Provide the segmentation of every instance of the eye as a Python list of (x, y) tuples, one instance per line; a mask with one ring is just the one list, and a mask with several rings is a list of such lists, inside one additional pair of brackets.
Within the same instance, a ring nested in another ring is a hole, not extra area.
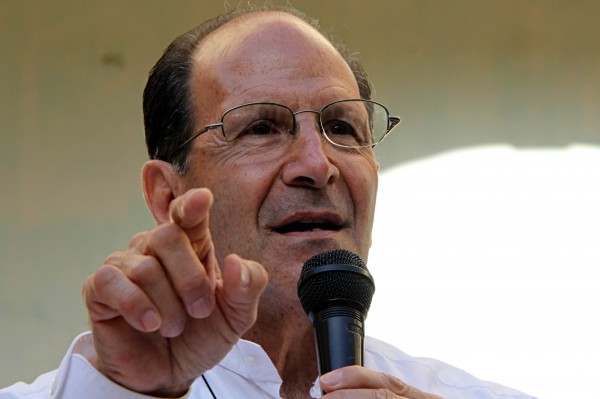
[(260, 120), (253, 123), (249, 126), (246, 129), (243, 133), (243, 135), (263, 135), (276, 134), (280, 133), (280, 129), (278, 129), (276, 124), (271, 121), (267, 120)]
[(324, 127), (325, 131), (328, 135), (335, 136), (355, 136), (356, 132), (354, 128), (349, 124), (345, 122), (337, 120), (338, 121), (331, 121)]

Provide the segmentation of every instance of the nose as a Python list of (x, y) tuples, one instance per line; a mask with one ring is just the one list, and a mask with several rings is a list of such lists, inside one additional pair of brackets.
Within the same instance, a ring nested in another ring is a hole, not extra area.
[(296, 114), (296, 131), (292, 139), (292, 143), (287, 154), (285, 155), (286, 159), (282, 173), (284, 182), (289, 185), (296, 186), (305, 186), (315, 188), (321, 188), (333, 182), (339, 178), (339, 171), (336, 165), (332, 161), (333, 152), (337, 151), (332, 145), (327, 142), (321, 131), (318, 113), (313, 111), (301, 111)]

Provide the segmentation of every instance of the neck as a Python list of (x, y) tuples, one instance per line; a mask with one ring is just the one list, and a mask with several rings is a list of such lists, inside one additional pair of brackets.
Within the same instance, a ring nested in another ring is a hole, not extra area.
[(262, 346), (275, 366), (283, 381), (281, 392), (282, 398), (293, 398), (308, 397), (308, 393), (318, 375), (316, 355), (312, 324), (302, 309), (298, 301), (287, 304), (283, 303), (276, 309), (259, 309), (259, 316), (253, 328), (243, 337)]

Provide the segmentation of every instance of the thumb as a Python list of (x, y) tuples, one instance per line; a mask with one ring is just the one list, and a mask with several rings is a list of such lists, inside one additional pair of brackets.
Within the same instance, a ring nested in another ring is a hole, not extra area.
[(268, 281), (268, 274), (264, 267), (257, 262), (246, 260), (236, 255), (229, 255), (223, 261), (222, 269), (223, 287), (221, 293), (221, 305), (223, 313), (232, 328), (239, 337), (244, 334), (256, 321), (258, 305), (260, 297), (266, 286)]

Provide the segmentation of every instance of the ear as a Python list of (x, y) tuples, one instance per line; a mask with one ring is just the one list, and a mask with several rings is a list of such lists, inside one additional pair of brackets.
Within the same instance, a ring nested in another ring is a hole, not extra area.
[(180, 194), (181, 178), (173, 169), (172, 165), (167, 162), (159, 160), (150, 160), (145, 163), (142, 170), (142, 178), (144, 195), (146, 203), (158, 224), (169, 221), (169, 206), (173, 199)]

